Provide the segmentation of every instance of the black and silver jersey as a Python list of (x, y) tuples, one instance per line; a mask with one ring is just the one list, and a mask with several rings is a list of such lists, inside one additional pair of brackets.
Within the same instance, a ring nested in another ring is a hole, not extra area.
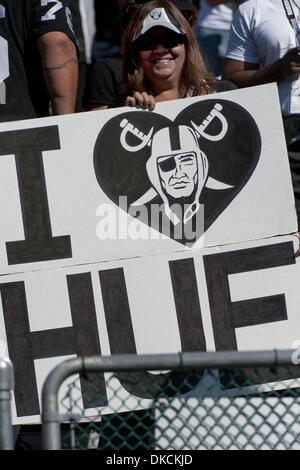
[(49, 99), (43, 78), (40, 57), (36, 45), (37, 38), (48, 32), (55, 31), (65, 32), (76, 45), (76, 40), (73, 29), (69, 0), (0, 0), (0, 122), (47, 116), (49, 109)]

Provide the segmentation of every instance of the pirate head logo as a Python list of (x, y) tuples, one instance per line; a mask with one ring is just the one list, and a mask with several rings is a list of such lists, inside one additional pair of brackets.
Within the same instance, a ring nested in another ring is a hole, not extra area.
[[(142, 205), (151, 202), (158, 194), (163, 201), (165, 214), (172, 222), (175, 225), (181, 222), (185, 224), (193, 217), (200, 208), (200, 196), (205, 185), (213, 184), (208, 179), (209, 164), (206, 155), (201, 151), (195, 131), (190, 127), (183, 125), (171, 125), (156, 132), (152, 140), (151, 155), (146, 164), (147, 173), (152, 186), (139, 200), (134, 202), (132, 206)], [(183, 201), (185, 203), (181, 210), (182, 220), (172, 210), (175, 206), (176, 202), (182, 206)], [(219, 188), (223, 189), (231, 186), (215, 181), (215, 189)]]
[(172, 206), (171, 201), (178, 201), (190, 199), (190, 203), (182, 214), (183, 220), (185, 224), (199, 208), (199, 197), (206, 179), (207, 175), (208, 164), (206, 156), (200, 151), (196, 136), (192, 129), (187, 126), (180, 126), (171, 126), (158, 131), (154, 136), (152, 141), (151, 156), (147, 162), (146, 167), (148, 175), (154, 189), (161, 197), (164, 203), (166, 215), (172, 220), (174, 224), (179, 223), (179, 219), (172, 211)]
[(258, 161), (260, 153), (260, 135), (254, 120), (246, 110), (238, 105), (229, 101), (209, 99), (201, 102), (197, 102), (184, 109), (173, 122), (160, 114), (143, 111), (133, 111), (117, 116), (107, 123), (99, 134), (95, 147), (94, 159), (97, 178), (102, 188), (112, 201), (119, 205), (120, 196), (126, 196), (127, 206), (123, 207), (129, 214), (162, 233), (190, 247), (211, 225), (242, 189), (249, 179)]

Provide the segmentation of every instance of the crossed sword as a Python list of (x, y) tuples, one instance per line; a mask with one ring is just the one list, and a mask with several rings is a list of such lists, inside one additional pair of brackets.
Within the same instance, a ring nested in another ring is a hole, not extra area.
[[(224, 138), (228, 130), (228, 123), (225, 117), (221, 112), (223, 108), (221, 104), (217, 103), (207, 117), (206, 117), (199, 126), (192, 121), (191, 123), (196, 132), (199, 137), (203, 137), (211, 141), (218, 141)], [(119, 125), (123, 129), (120, 137), (120, 141), (124, 149), (130, 152), (136, 152), (147, 146), (151, 146), (151, 141), (154, 128), (153, 126), (148, 134), (145, 134), (126, 119), (123, 119)], [(154, 199), (157, 195), (157, 192), (152, 186), (146, 193), (130, 205), (135, 206), (143, 205)], [(206, 182), (205, 186), (210, 189), (219, 190), (230, 189), (232, 186), (217, 180), (209, 176)], [(215, 117), (221, 121), (222, 127), (221, 131), (216, 135), (211, 135), (204, 131)], [(128, 144), (126, 137), (128, 133), (135, 135), (141, 142), (137, 145), (133, 146)]]

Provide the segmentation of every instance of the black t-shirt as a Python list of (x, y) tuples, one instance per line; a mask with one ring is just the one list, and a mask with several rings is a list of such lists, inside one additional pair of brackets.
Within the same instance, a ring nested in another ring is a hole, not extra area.
[(83, 105), (86, 109), (90, 106), (109, 106), (116, 101), (119, 97), (124, 95), (125, 89), (123, 82), (122, 69), (122, 55), (114, 57), (100, 59), (91, 65), (88, 70), (84, 95), (83, 100)]
[[(111, 107), (122, 106), (126, 92), (123, 81), (122, 70), (122, 57), (121, 56), (110, 58), (104, 58), (99, 60), (91, 65), (88, 71), (86, 85), (83, 100), (83, 105), (86, 109), (90, 106), (106, 106)], [(228, 81), (218, 80), (214, 87), (217, 92), (228, 91), (237, 88), (234, 84)]]
[(0, 122), (40, 117), (48, 115), (49, 105), (49, 98), (45, 88), (39, 54), (36, 45), (37, 38), (45, 33), (53, 31), (65, 32), (76, 45), (68, 0), (0, 0)]

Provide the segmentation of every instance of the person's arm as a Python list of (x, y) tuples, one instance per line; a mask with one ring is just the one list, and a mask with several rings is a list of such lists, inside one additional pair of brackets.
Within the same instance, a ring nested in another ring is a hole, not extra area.
[(274, 82), (278, 83), (290, 77), (300, 75), (300, 46), (297, 47), (289, 50), (284, 56), (273, 63), (267, 66), (259, 68), (259, 64), (255, 63), (244, 62), (228, 58), (224, 60), (223, 72), (222, 77), (226, 80), (233, 82), (239, 88), (264, 84)]
[(74, 113), (78, 86), (78, 66), (77, 53), (75, 45), (65, 33), (58, 31), (52, 31), (41, 35), (37, 40), (37, 46), (40, 53), (45, 82), (51, 101), (53, 114), (58, 115)]

